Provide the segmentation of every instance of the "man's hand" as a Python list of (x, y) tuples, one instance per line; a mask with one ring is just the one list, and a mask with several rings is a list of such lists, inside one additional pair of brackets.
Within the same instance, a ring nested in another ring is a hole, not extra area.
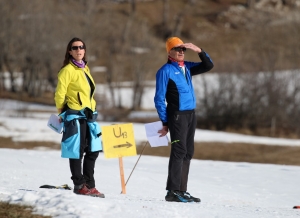
[(198, 53), (200, 53), (202, 51), (201, 48), (200, 48), (197, 46), (191, 43), (184, 43), (182, 46), (188, 49), (190, 49)]
[(157, 132), (161, 134), (160, 137), (161, 137), (165, 136), (168, 132), (168, 126), (163, 126), (163, 128)]

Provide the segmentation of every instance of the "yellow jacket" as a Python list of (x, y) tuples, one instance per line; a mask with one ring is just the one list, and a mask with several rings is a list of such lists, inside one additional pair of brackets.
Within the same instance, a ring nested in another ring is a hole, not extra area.
[[(59, 110), (63, 108), (66, 103), (70, 109), (76, 110), (80, 110), (86, 107), (90, 108), (94, 112), (96, 108), (96, 102), (94, 99), (95, 88), (95, 84), (93, 79), (90, 73), (88, 66), (86, 64), (84, 69), (78, 67), (71, 62), (61, 69), (58, 74), (58, 83), (57, 85), (54, 99), (56, 104), (56, 108)], [(91, 84), (90, 85), (86, 76), (88, 76), (90, 80)]]

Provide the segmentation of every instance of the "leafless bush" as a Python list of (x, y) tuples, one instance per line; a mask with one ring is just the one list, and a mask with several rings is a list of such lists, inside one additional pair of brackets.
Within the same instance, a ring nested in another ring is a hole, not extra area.
[(298, 125), (300, 118), (298, 111), (300, 100), (300, 78), (299, 71), (288, 71), (284, 72), (267, 72), (240, 74), (217, 74), (207, 75), (197, 79), (196, 84), (196, 89), (198, 93), (204, 93), (198, 97), (199, 104), (198, 107), (199, 115), (198, 126), (204, 128), (222, 130), (233, 130), (250, 129), (252, 134), (257, 134), (275, 136), (285, 135), (294, 136), (299, 134), (299, 129)]

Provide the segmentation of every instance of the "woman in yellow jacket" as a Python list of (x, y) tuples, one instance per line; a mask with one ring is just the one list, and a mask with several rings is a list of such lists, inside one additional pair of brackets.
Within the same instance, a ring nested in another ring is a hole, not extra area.
[[(87, 115), (85, 119), (78, 119), (80, 140), (80, 155), (79, 159), (73, 158), (69, 158), (69, 163), (72, 176), (71, 178), (74, 184), (74, 193), (78, 194), (87, 195), (104, 198), (104, 194), (100, 193), (95, 187), (94, 172), (95, 162), (99, 154), (99, 151), (92, 151), (89, 145), (90, 135), (89, 127), (87, 124), (87, 118), (92, 116), (96, 109), (96, 101), (94, 100), (95, 84), (86, 61), (85, 55), (86, 51), (86, 45), (80, 38), (73, 38), (67, 45), (64, 62), (62, 67), (58, 74), (58, 82), (55, 94), (55, 102), (59, 113), (67, 112), (71, 111), (71, 113), (78, 112), (82, 112)], [(66, 124), (64, 128), (68, 128)]]

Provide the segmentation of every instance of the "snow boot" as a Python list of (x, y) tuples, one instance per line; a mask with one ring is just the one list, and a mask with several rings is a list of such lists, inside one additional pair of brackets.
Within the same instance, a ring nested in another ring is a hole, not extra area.
[(185, 203), (189, 202), (193, 202), (193, 200), (187, 196), (185, 196), (182, 192), (174, 190), (169, 190), (167, 193), (166, 197), (165, 195), (165, 200), (171, 202), (181, 202)]
[(185, 192), (183, 191), (182, 193), (185, 197), (190, 199), (194, 202), (198, 202), (197, 203), (201, 202), (200, 198), (194, 197), (189, 194), (191, 193)]
[(105, 198), (105, 195), (104, 194), (99, 192), (96, 188), (91, 188), (91, 190), (87, 184), (83, 184), (81, 185), (75, 185), (74, 188), (74, 193), (77, 194), (90, 196), (95, 197)]

